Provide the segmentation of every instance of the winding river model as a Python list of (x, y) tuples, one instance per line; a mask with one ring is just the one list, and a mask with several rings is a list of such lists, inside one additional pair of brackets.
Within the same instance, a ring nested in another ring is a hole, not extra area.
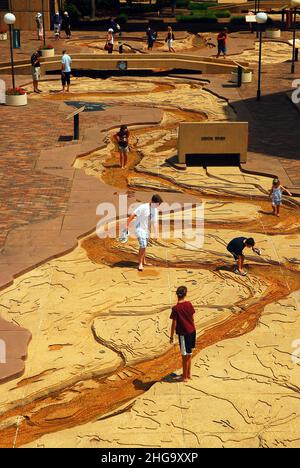
[[(132, 148), (127, 170), (118, 168), (118, 153), (113, 138), (116, 129), (107, 132), (104, 147), (75, 160), (76, 168), (106, 184), (138, 198), (139, 190), (166, 192), (205, 205), (205, 241), (202, 249), (194, 249), (184, 238), (153, 241), (149, 251), (152, 266), (140, 273), (136, 271), (137, 245), (135, 238), (122, 245), (115, 239), (100, 239), (95, 233), (82, 238), (73, 252), (44, 264), (16, 279), (12, 285), (0, 293), (0, 317), (31, 331), (32, 337), (23, 376), (0, 386), (0, 437), (2, 446), (61, 447), (123, 447), (138, 446), (187, 447), (300, 446), (299, 414), (300, 391), (299, 366), (292, 358), (294, 339), (299, 338), (300, 310), (300, 234), (299, 202), (295, 199), (285, 199), (280, 218), (270, 217), (270, 201), (267, 194), (271, 184), (271, 178), (243, 173), (239, 168), (208, 168), (190, 167), (182, 173), (169, 162), (176, 152), (177, 129), (179, 121), (234, 120), (235, 114), (226, 101), (205, 90), (205, 83), (172, 78), (95, 80), (79, 77), (73, 84), (68, 100), (88, 100), (112, 106), (134, 102), (138, 106), (153, 106), (161, 109), (163, 117), (159, 125), (130, 127)], [(185, 283), (197, 312), (196, 319), (199, 335), (194, 363), (194, 379), (187, 384), (172, 383), (172, 373), (181, 366), (178, 350), (169, 344), (169, 317), (176, 287)], [(247, 261), (248, 277), (240, 277), (232, 273), (232, 261), (226, 250), (226, 243), (237, 234), (254, 237), (263, 252), (262, 257), (249, 256)], [(66, 99), (66, 95), (56, 94), (57, 81), (42, 82), (43, 96), (35, 99)]]

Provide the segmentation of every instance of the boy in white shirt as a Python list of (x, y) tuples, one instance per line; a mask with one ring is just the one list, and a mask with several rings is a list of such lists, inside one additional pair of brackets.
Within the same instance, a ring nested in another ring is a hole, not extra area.
[(139, 206), (131, 215), (128, 219), (126, 228), (128, 232), (129, 224), (136, 218), (135, 227), (135, 232), (140, 245), (139, 252), (139, 263), (138, 270), (143, 272), (144, 265), (150, 265), (145, 262), (146, 253), (146, 249), (149, 242), (151, 228), (151, 224), (153, 224), (154, 230), (154, 238), (158, 238), (158, 209), (163, 201), (159, 195), (153, 195), (150, 203), (146, 203)]
[(71, 69), (72, 60), (70, 56), (66, 53), (66, 49), (65, 51), (64, 49), (61, 61), (62, 66), (61, 70), (61, 74), (62, 88), (63, 86), (62, 92), (64, 92), (65, 91), (65, 87), (67, 84), (67, 89), (66, 91), (69, 92), (70, 85)]

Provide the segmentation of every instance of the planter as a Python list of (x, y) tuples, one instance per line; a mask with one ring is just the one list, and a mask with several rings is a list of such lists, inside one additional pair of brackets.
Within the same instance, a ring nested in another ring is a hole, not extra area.
[(27, 105), (27, 94), (23, 94), (25, 95), (6, 95), (6, 105), (11, 106), (22, 106)]
[(277, 39), (281, 37), (281, 30), (279, 29), (270, 29), (265, 31), (265, 37), (271, 39)]
[(0, 36), (0, 40), (3, 41), (7, 40), (7, 33), (1, 33)]
[(55, 53), (54, 47), (53, 49), (41, 49), (41, 56), (45, 58), (52, 57), (54, 57)]
[[(242, 74), (242, 83), (248, 83), (252, 82), (252, 71), (243, 71)], [(238, 74), (235, 70), (233, 73), (232, 71), (232, 80), (230, 80), (234, 83), (238, 83)]]

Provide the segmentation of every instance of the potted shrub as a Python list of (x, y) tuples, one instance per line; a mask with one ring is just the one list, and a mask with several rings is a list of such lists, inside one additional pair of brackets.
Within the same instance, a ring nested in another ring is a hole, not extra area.
[(7, 40), (7, 30), (6, 30), (2, 28), (0, 28), (0, 40), (5, 41), (3, 40)]
[(51, 44), (47, 44), (49, 45), (44, 46), (39, 49), (40, 51), (41, 56), (46, 58), (49, 57), (53, 57), (55, 52), (54, 49), (54, 48)]
[(281, 30), (278, 28), (267, 28), (265, 32), (265, 37), (271, 39), (277, 39), (281, 37)]
[(11, 88), (6, 91), (6, 105), (11, 106), (22, 106), (27, 105), (27, 94), (25, 90), (19, 87), (15, 87), (17, 88)]

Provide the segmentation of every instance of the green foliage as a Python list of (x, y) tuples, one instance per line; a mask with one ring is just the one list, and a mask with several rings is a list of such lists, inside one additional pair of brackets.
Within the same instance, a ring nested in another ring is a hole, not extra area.
[(190, 0), (177, 0), (176, 4), (176, 8), (184, 8), (184, 7), (188, 8), (189, 6)]
[(151, 4), (131, 4), (133, 5), (123, 6), (125, 7), (122, 6), (121, 10), (122, 12), (131, 13), (142, 13), (155, 12), (159, 9), (158, 8), (156, 4), (149, 5)]
[(66, 8), (69, 12), (68, 8), (70, 8), (75, 12), (76, 12), (75, 7), (81, 16), (87, 16), (91, 14), (91, 1), (89, 0), (67, 0), (69, 1), (65, 2)]
[(230, 18), (231, 14), (229, 10), (216, 10), (212, 12), (216, 15), (217, 18)]
[(182, 22), (211, 23), (215, 23), (217, 22), (217, 18), (216, 13), (205, 10), (193, 10), (190, 15), (181, 15), (177, 16), (177, 20), (178, 22)]
[(190, 1), (188, 7), (191, 10), (205, 10), (209, 7), (217, 6), (218, 4), (215, 2), (199, 2), (201, 3), (194, 2)]
[(120, 25), (125, 24), (128, 20), (128, 16), (125, 12), (121, 12), (117, 18), (116, 17), (116, 22), (120, 24)]
[(245, 16), (243, 15), (234, 15), (233, 17), (232, 15), (230, 22), (233, 24), (239, 25), (241, 24), (245, 24)]
[(64, 7), (64, 11), (68, 11), (71, 21), (77, 21), (81, 18), (82, 14), (81, 13), (76, 6), (72, 4), (69, 2), (65, 2)]

